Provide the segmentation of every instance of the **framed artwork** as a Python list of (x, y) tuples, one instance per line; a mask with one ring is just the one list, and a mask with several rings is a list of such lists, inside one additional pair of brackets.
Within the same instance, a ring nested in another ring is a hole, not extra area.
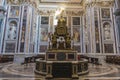
[(41, 28), (40, 41), (48, 41), (48, 28)]
[(102, 14), (102, 18), (110, 18), (110, 9), (108, 8), (102, 8), (101, 10)]
[(44, 16), (46, 17), (41, 17), (41, 24), (49, 24), (49, 17), (48, 17)]
[(19, 6), (11, 6), (10, 11), (10, 17), (18, 17), (19, 16), (19, 12), (20, 10)]
[(80, 17), (72, 17), (72, 24), (75, 25), (80, 25)]
[(73, 31), (73, 39), (75, 43), (80, 43), (80, 29), (79, 28), (75, 28), (74, 26)]

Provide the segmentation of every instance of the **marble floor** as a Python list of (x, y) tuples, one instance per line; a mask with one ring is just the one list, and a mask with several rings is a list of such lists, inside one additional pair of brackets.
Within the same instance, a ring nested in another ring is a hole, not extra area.
[[(0, 63), (0, 80), (45, 80), (45, 78), (41, 76), (34, 73), (35, 64), (34, 63), (30, 63), (27, 65), (23, 65), (17, 64), (10, 62), (8, 63)], [(78, 80), (120, 80), (120, 65), (118, 65), (103, 63), (105, 64), (99, 65), (89, 64), (89, 74), (82, 76), (80, 76)], [(54, 80), (73, 80), (71, 79), (64, 79), (60, 78), (62, 79), (51, 79)]]

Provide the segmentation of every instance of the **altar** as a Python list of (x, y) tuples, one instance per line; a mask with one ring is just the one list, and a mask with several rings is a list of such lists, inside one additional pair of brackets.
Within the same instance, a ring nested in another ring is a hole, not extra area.
[(87, 74), (89, 72), (88, 69), (88, 61), (86, 59), (82, 59), (82, 57), (79, 61), (78, 58), (77, 51), (74, 49), (73, 40), (71, 36), (68, 32), (68, 29), (67, 28), (65, 19), (61, 16), (61, 18), (59, 18), (57, 27), (55, 29), (54, 35), (53, 33), (49, 38), (50, 42), (49, 40), (49, 47), (47, 51), (46, 50), (45, 60), (40, 60), (40, 59), (36, 61), (36, 64), (35, 73), (37, 73), (37, 74), (45, 76), (47, 79), (56, 78), (67, 78), (78, 79), (80, 75)]

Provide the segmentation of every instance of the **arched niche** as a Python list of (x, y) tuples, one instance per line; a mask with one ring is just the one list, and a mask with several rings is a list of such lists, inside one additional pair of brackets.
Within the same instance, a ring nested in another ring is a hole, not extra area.
[(111, 24), (108, 22), (104, 22), (103, 25), (103, 32), (104, 40), (111, 40)]
[(8, 27), (8, 32), (7, 39), (12, 40), (16, 40), (17, 36), (17, 22), (13, 20), (14, 21), (10, 21)]

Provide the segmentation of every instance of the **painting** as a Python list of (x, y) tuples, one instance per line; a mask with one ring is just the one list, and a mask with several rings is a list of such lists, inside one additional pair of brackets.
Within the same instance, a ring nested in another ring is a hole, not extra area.
[(48, 17), (44, 16), (46, 17), (41, 17), (41, 24), (49, 24), (49, 17)]
[(104, 8), (102, 9), (101, 10), (102, 14), (102, 18), (110, 18), (110, 9), (108, 8)]
[(79, 43), (80, 41), (80, 29), (76, 27), (74, 27), (73, 30), (73, 39), (75, 43)]
[(19, 15), (19, 9), (20, 11), (19, 6), (11, 6), (10, 11), (10, 17), (18, 17)]
[(40, 42), (41, 41), (48, 41), (48, 28), (41, 28)]
[(80, 25), (80, 17), (73, 17), (72, 20), (73, 18), (72, 24), (75, 25)]

